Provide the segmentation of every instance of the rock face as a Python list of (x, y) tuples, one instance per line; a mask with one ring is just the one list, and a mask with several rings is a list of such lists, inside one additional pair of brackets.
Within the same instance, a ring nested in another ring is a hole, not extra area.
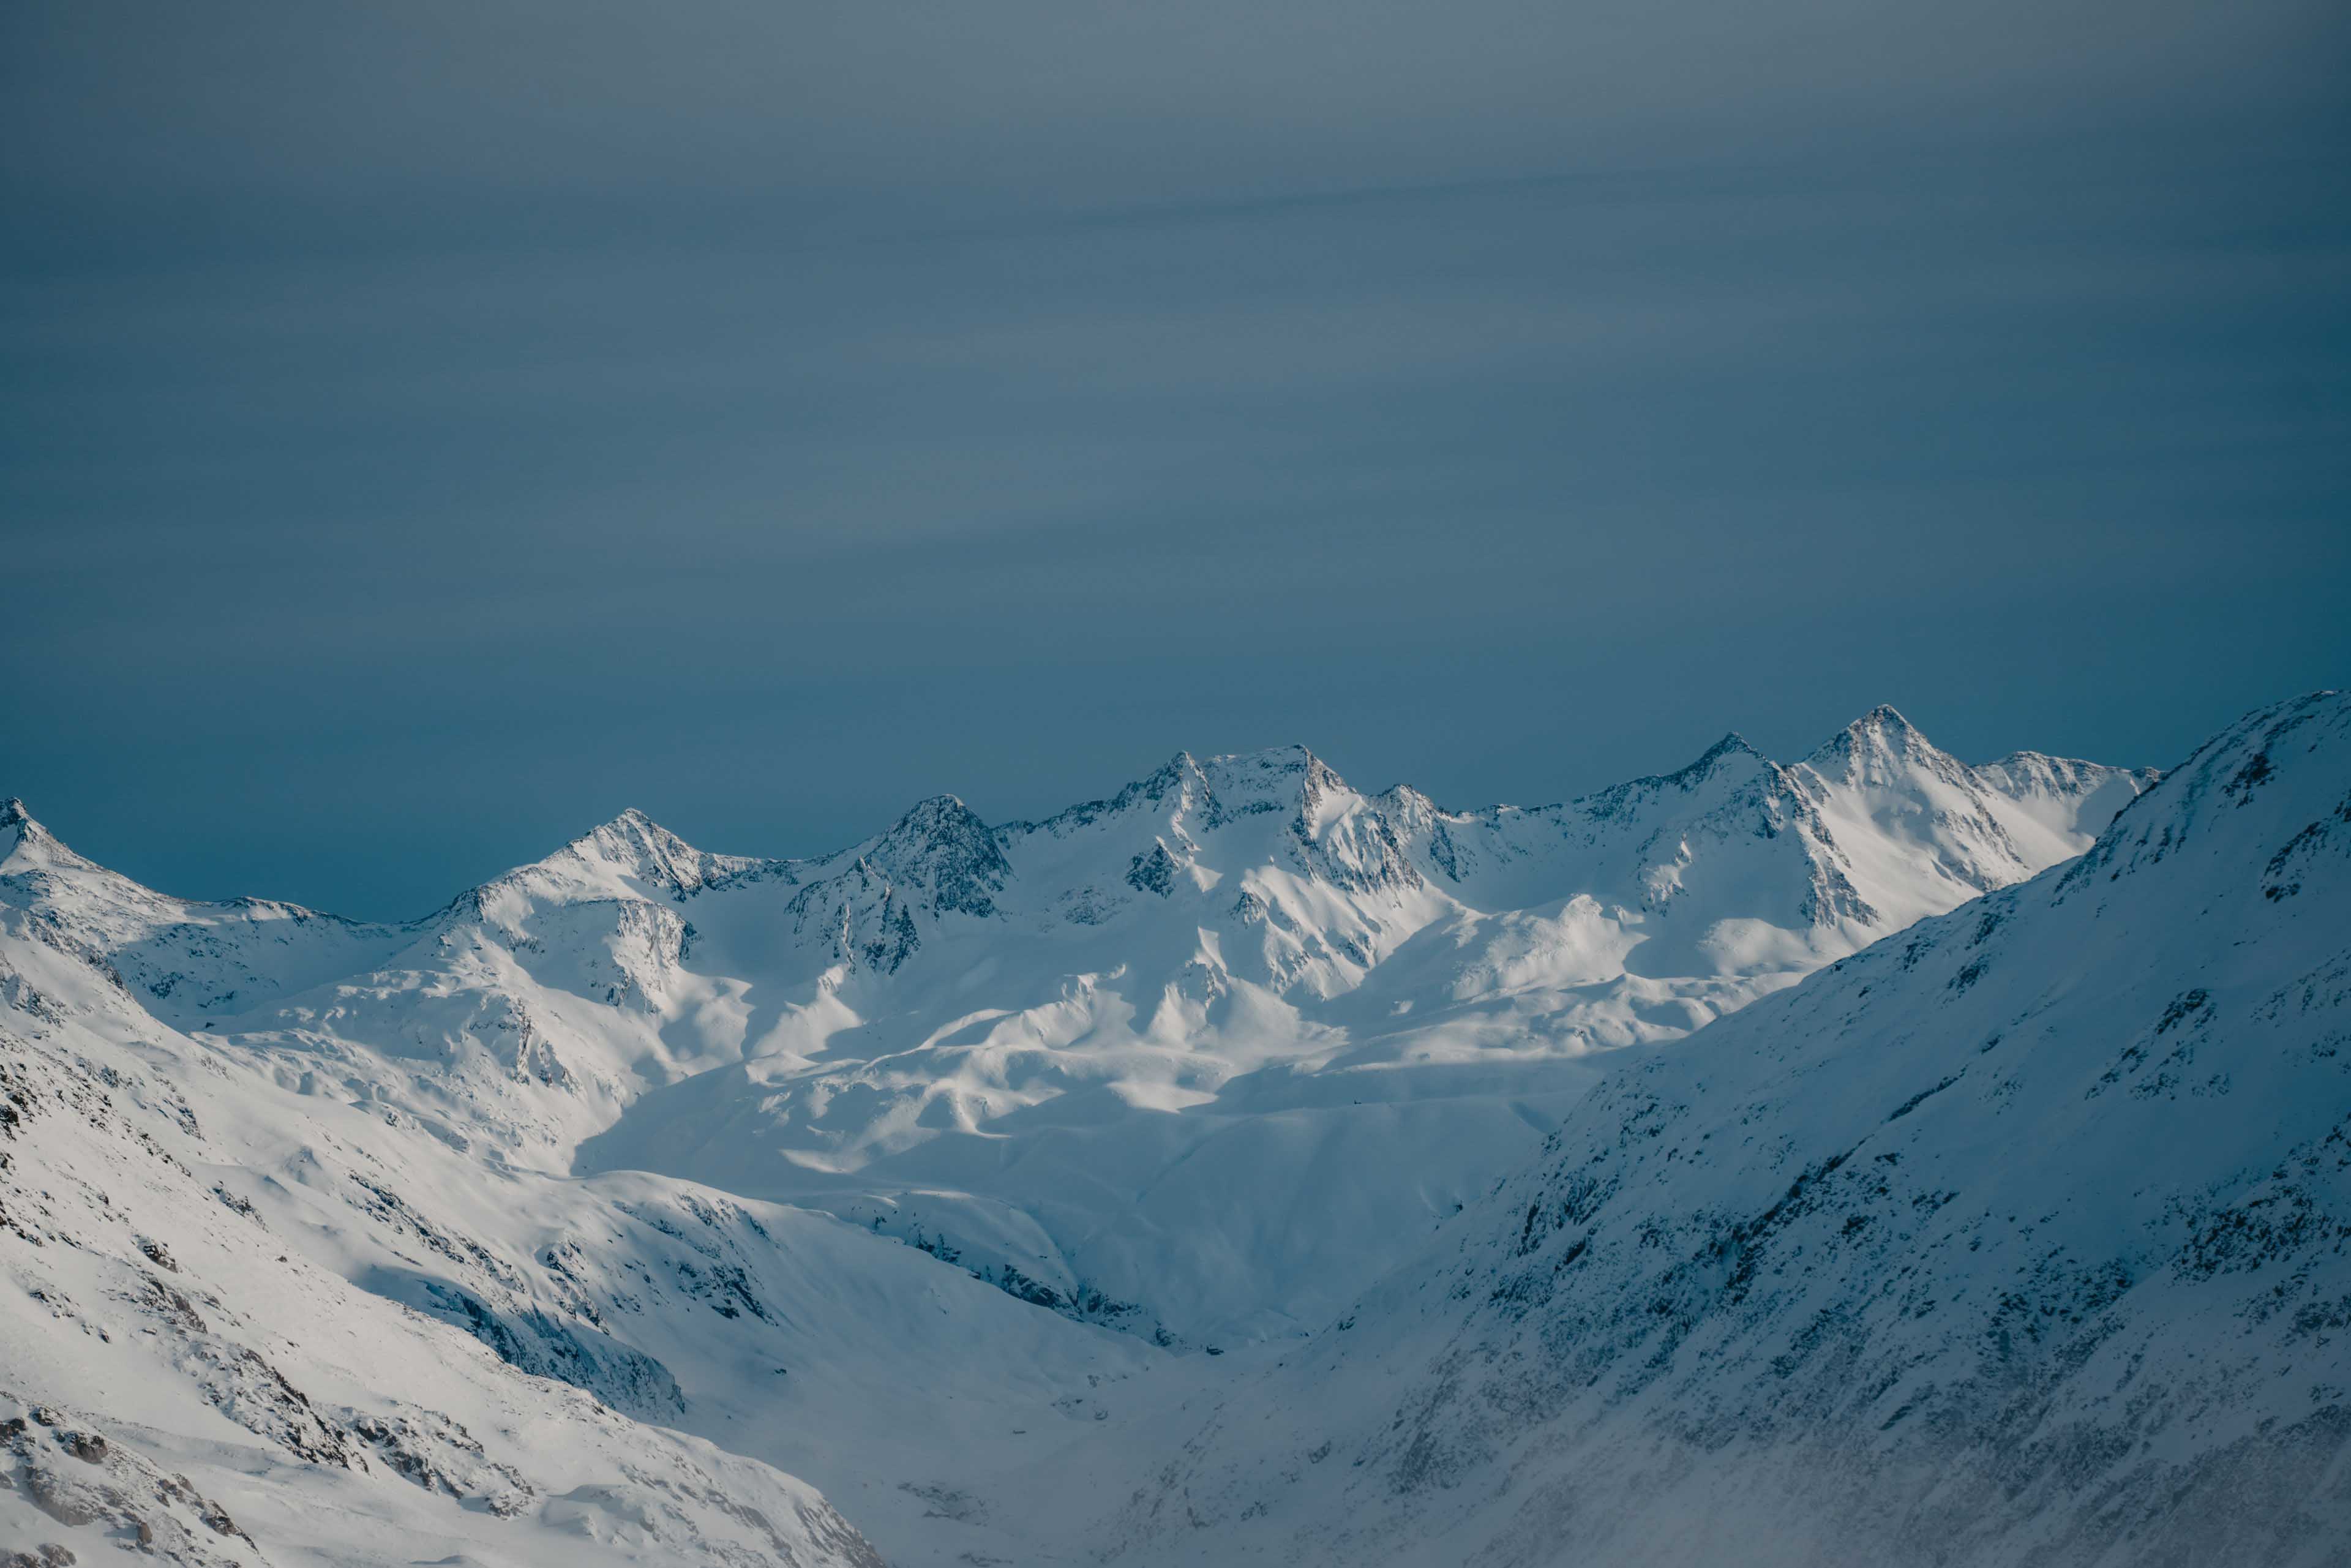
[[(1985, 879), (1996, 892), (1858, 953), (1669, 1049), (1634, 1051), (1564, 1119), (1536, 1161), (1270, 1374), (1237, 1389), (1126, 1507), (1101, 1544), (1117, 1562), (1544, 1564), (1573, 1554), (1603, 1563), (2341, 1563), (2351, 1556), (2351, 696), (2325, 693), (2252, 715), (2127, 805), (2082, 858), (2001, 887), (1998, 822), (1948, 804), (1920, 824), (1950, 877)], [(1873, 791), (1916, 744), (1875, 715), (1798, 772)], [(2045, 758), (2001, 765), (2019, 792), (2078, 785)]]

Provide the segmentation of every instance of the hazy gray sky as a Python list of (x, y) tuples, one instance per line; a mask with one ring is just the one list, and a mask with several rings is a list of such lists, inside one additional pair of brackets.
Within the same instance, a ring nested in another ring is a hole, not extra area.
[(1407, 779), (1454, 803), (1552, 800), (1686, 761), (1727, 727), (1792, 756), (1882, 699), (1967, 756), (2035, 747), (2160, 765), (2252, 704), (2347, 678), (2351, 643), (2351, 10), (2335, 0), (2060, 0), (1228, 5), (864, 4), (130, 5), (19, 0), (0, 22), (0, 782), (79, 849), (174, 892), (272, 894), (360, 915), (410, 915), (632, 803), (710, 848), (789, 854), (838, 847), (940, 789), (1001, 820), (1109, 790), (1170, 755), (1304, 740), (1368, 787)]

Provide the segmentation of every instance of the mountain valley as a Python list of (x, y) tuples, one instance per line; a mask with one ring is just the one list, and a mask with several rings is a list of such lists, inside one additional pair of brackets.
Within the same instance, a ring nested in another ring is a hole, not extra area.
[[(0, 1190), (10, 1273), (0, 1540), (120, 1542), (178, 1562), (1541, 1563), (1570, 1536), (1613, 1562), (1708, 1560), (1735, 1515), (1790, 1560), (2192, 1561), (2250, 1549), (2319, 1563), (2344, 1511), (2343, 1068), (2351, 706), (2326, 694), (2253, 715), (2167, 775), (2023, 754), (1970, 767), (1882, 707), (1789, 765), (1729, 737), (1688, 767), (1553, 807), (1447, 810), (1408, 788), (1366, 795), (1302, 748), (1169, 764), (1047, 821), (990, 826), (945, 795), (838, 855), (797, 862), (700, 852), (633, 810), (409, 924), (372, 925), (272, 902), (174, 900), (83, 860), (13, 802), (0, 816), (0, 1041), (9, 1095)], [(2243, 1495), (2258, 1473), (2275, 1523), (2186, 1526), (2179, 1500)]]

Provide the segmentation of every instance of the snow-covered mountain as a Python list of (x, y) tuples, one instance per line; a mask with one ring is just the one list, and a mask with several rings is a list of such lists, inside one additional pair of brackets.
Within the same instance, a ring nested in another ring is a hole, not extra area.
[(754, 979), (738, 1061), (648, 1092), (581, 1152), (582, 1169), (649, 1168), (833, 1211), (907, 1237), (1106, 1320), (1212, 1344), (1311, 1325), (1533, 1147), (1589, 1079), (1575, 1060), (1624, 1044), (1675, 1038), (1901, 925), (2075, 852), (2144, 779), (2081, 764), (2019, 798), (1934, 748), (1890, 710), (1879, 710), (1797, 767), (1778, 766), (1731, 737), (1684, 770), (1552, 809), (1447, 812), (1407, 789), (1367, 797), (1302, 748), (1198, 762), (1186, 755), (1108, 799), (989, 832), (953, 800), (928, 801), (880, 838), (826, 864), (784, 870), (747, 897), (695, 898), (684, 911), (713, 966)]
[(26, 820), (7, 863), (10, 896), (116, 967), (157, 1018), (267, 1055), (282, 1076), (398, 1109), (458, 1148), (549, 1174), (640, 1169), (832, 1211), (950, 1258), (1029, 1299), (1159, 1337), (1206, 1344), (1309, 1328), (1533, 1148), (1590, 1081), (1581, 1060), (1604, 1050), (1676, 1038), (1909, 923), (2073, 855), (2151, 776), (2025, 754), (1972, 769), (1881, 707), (1789, 767), (1729, 737), (1687, 768), (1556, 807), (1447, 812), (1409, 789), (1365, 796), (1302, 748), (1170, 764), (1113, 795), (1040, 821), (989, 828), (952, 796), (924, 800), (875, 839), (813, 862), (705, 854), (632, 811), (409, 926), (361, 925), (276, 904), (194, 904), (161, 896), (79, 859)]
[[(2345, 1563), (2351, 1550), (2351, 695), (2324, 693), (2260, 712), (2218, 737), (2126, 809), (2083, 857), (1880, 942), (1668, 1049), (1625, 1052), (1526, 1168), (1305, 1344), (1269, 1351), (1167, 1446), (1172, 1460), (1134, 1494), (1099, 1544), (1120, 1563)], [(1858, 736), (1808, 766), (1866, 779)], [(2064, 770), (2018, 758), (2001, 768), (2011, 789)]]
[(1231, 1373), (1278, 1357), (1530, 1157), (1617, 1050), (1661, 1046), (1911, 922), (2074, 853), (2154, 776), (2029, 756), (1970, 769), (1880, 709), (1797, 765), (1773, 764), (1731, 737), (1687, 768), (1554, 808), (1448, 812), (1406, 789), (1365, 796), (1302, 749), (1170, 764), (1114, 795), (1037, 822), (991, 828), (946, 796), (840, 855), (799, 862), (703, 853), (632, 811), (406, 925), (362, 925), (272, 902), (193, 903), (159, 894), (74, 854), (13, 801), (0, 809), (0, 1245), (14, 1288), (0, 1304), (0, 1544), (130, 1542), (180, 1562), (782, 1562), (928, 1563), (1077, 1560), (1083, 1496), (1125, 1496)]
[(154, 899), (79, 861), (15, 810), (0, 845), (0, 1555), (55, 1547), (101, 1562), (116, 1545), (172, 1563), (714, 1563), (871, 1568), (883, 1561), (825, 1497), (789, 1470), (822, 1469), (892, 1541), (899, 1568), (956, 1557), (923, 1550), (929, 1531), (987, 1539), (977, 1508), (956, 1505), (950, 1455), (989, 1452), (1012, 1429), (1092, 1431), (1160, 1353), (1139, 1341), (1040, 1311), (919, 1252), (829, 1218), (640, 1175), (576, 1181), (503, 1159), (503, 1146), (353, 1091), (334, 1067), (163, 1022), (155, 1009), (219, 998), (225, 976), (298, 985), (319, 956), (360, 944), (439, 952), (440, 926), (396, 932), (340, 926), (272, 905), (204, 906)]

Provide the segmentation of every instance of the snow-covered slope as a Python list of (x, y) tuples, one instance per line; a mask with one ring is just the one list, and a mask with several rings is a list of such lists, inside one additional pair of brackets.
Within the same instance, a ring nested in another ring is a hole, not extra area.
[[(1530, 1166), (1304, 1345), (1265, 1348), (1123, 1510), (1100, 1543), (1120, 1563), (1531, 1564), (1560, 1563), (2344, 1563), (2351, 1550), (2351, 696), (2324, 693), (2252, 715), (2130, 803), (2084, 857), (1890, 938), (1670, 1048), (1623, 1054)], [(1953, 878), (2002, 879), (1959, 793), (1923, 815), (1877, 782), (1907, 739), (1865, 748), (1858, 733), (1806, 765), (1852, 795), (1817, 808), (1842, 840), (1860, 810), (1938, 853)], [(2021, 793), (2064, 778), (2063, 765), (2014, 758), (2001, 770)], [(1876, 902), (1856, 853), (1855, 890)]]
[(995, 829), (943, 796), (841, 855), (800, 862), (705, 854), (632, 812), (408, 925), (360, 925), (281, 904), (172, 900), (76, 857), (13, 803), (0, 810), (0, 1546), (147, 1544), (181, 1562), (893, 1562), (1552, 1561), (1571, 1537), (1608, 1561), (1934, 1556), (2013, 1561), (2280, 1554), (2340, 1523), (2344, 1206), (2326, 1162), (2350, 1130), (2332, 1050), (2346, 1033), (2345, 710), (2325, 697), (2241, 726), (2167, 780), (2026, 754), (1969, 768), (1880, 709), (1792, 766), (1728, 738), (1689, 768), (1555, 807), (1447, 812), (1406, 789), (1366, 796), (1302, 750), (1173, 763), (1110, 799)]
[[(881, 1560), (814, 1490), (770, 1468), (631, 1417), (675, 1420), (684, 1400), (665, 1366), (609, 1335), (540, 1278), (528, 1249), (483, 1245), (502, 1228), (450, 1221), (455, 1194), (485, 1211), (528, 1198), (414, 1129), (281, 1089), (248, 1056), (176, 1035), (137, 1003), (124, 976), (35, 910), (0, 907), (0, 1543), (93, 1553), (110, 1542), (184, 1563), (465, 1562), (875, 1564)], [(229, 961), (265, 974), (248, 931), (219, 938)], [(606, 1268), (662, 1256), (643, 1247), (605, 1256)], [(257, 926), (301, 919), (264, 908)]]
[[(826, 864), (779, 869), (766, 883), (689, 902), (696, 963), (743, 978), (739, 1060), (646, 1093), (581, 1152), (581, 1169), (657, 1168), (736, 1191), (831, 1207), (1107, 1320), (1205, 1344), (1293, 1331), (1317, 1321), (1532, 1148), (1588, 1080), (1576, 1059), (1630, 1043), (1673, 1039), (1910, 921), (2075, 853), (2144, 777), (2088, 766), (2034, 783), (2029, 804), (1932, 747), (1891, 711), (1880, 709), (1805, 764), (1782, 768), (1731, 737), (1688, 768), (1556, 808), (1449, 813), (1406, 789), (1367, 797), (1301, 748), (1200, 762), (1184, 755), (1109, 799), (991, 831), (952, 799), (925, 802), (882, 837)], [(2070, 799), (2088, 818), (2068, 822), (2049, 807)]]
[[(172, 1028), (121, 970), (42, 902), (57, 873), (91, 874), (21, 820), (5, 887), (30, 904), (0, 904), (0, 1551), (57, 1546), (101, 1562), (110, 1543), (183, 1563), (572, 1563), (878, 1564), (866, 1538), (797, 1473), (821, 1472), (904, 1568), (1020, 1546), (962, 1492), (1020, 1436), (1070, 1442), (1138, 1402), (1137, 1375), (1171, 1358), (1135, 1340), (1040, 1311), (927, 1256), (831, 1219), (642, 1175), (577, 1181), (515, 1164), (278, 1052)], [(163, 917), (207, 928), (237, 914), (172, 904)], [(252, 934), (205, 934), (242, 955)]]
[(951, 796), (923, 801), (880, 836), (828, 859), (796, 862), (703, 853), (632, 811), (407, 927), (360, 926), (275, 904), (192, 904), (151, 893), (76, 857), (26, 820), (1, 829), (6, 895), (115, 967), (156, 1017), (261, 1052), (287, 1081), (395, 1107), (454, 1147), (519, 1170), (655, 1170), (744, 1195), (828, 1207), (1074, 1314), (1186, 1343), (1217, 1343), (1310, 1327), (1534, 1147), (1590, 1080), (1579, 1058), (1677, 1037), (1917, 919), (2073, 854), (2150, 776), (2028, 755), (1970, 769), (1881, 707), (1796, 766), (1777, 765), (1731, 736), (1687, 768), (1548, 809), (1447, 812), (1409, 789), (1365, 796), (1302, 748), (1170, 764), (1113, 795), (1040, 821), (990, 828)]

